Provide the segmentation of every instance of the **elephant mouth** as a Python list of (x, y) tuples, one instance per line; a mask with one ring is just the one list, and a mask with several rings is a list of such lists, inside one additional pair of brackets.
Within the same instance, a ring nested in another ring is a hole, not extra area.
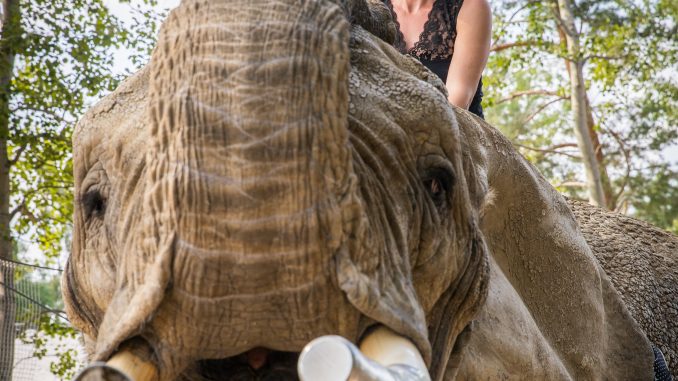
[[(177, 381), (294, 381), (300, 380), (298, 372), (298, 364), (301, 353), (297, 348), (286, 348), (289, 350), (275, 350), (264, 347), (255, 347), (239, 354), (219, 359), (204, 359), (196, 362), (184, 371)], [(360, 333), (352, 343), (359, 343), (377, 324), (359, 329)]]
[(189, 371), (181, 380), (192, 381), (219, 381), (223, 380), (238, 381), (253, 381), (278, 380), (282, 381), (293, 380), (298, 380), (297, 363), (299, 356), (298, 352), (275, 351), (264, 348), (255, 348), (244, 353), (227, 358), (216, 360), (202, 360), (196, 363), (193, 371)]

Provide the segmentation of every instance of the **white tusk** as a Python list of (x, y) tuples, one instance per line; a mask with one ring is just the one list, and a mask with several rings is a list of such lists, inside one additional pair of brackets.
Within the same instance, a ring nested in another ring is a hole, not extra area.
[(430, 381), (430, 376), (420, 353), (411, 341), (384, 327), (379, 327), (367, 336), (363, 341), (361, 345), (362, 352), (352, 343), (340, 336), (324, 336), (314, 340), (305, 347), (300, 356), (298, 363), (298, 371), (301, 381)]
[(430, 380), (427, 367), (417, 347), (408, 339), (396, 333), (390, 329), (384, 326), (379, 326), (364, 338), (360, 345), (360, 349), (363, 354), (370, 359), (378, 363), (388, 367), (402, 365), (410, 367), (418, 374), (426, 375), (426, 378), (417, 378), (417, 380)]
[(157, 380), (157, 370), (152, 363), (139, 357), (131, 351), (121, 351), (113, 356), (106, 364), (111, 367), (120, 371), (129, 377), (132, 381), (152, 381)]
[(81, 371), (74, 379), (74, 381), (154, 381), (158, 380), (158, 372), (156, 367), (152, 362), (147, 359), (148, 348), (142, 345), (136, 343), (114, 354), (107, 362), (94, 362)]

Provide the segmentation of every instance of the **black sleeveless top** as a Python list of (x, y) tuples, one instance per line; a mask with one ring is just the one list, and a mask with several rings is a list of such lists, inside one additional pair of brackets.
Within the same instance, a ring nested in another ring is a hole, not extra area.
[[(390, 0), (382, 0), (389, 8), (398, 30), (394, 46), (404, 54), (409, 54), (416, 58), (430, 70), (435, 73), (445, 84), (454, 51), (454, 43), (457, 35), (456, 28), (457, 19), (463, 0), (434, 0), (433, 5), (418, 41), (408, 50), (394, 10)], [(481, 104), (482, 96), (482, 80), (481, 78), (473, 99), (468, 110), (482, 118), (484, 117)]]

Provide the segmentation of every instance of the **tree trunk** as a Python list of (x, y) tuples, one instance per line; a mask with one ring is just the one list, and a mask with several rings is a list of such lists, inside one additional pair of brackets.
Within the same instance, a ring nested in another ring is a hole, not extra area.
[(593, 118), (592, 110), (587, 94), (586, 96), (587, 125), (598, 165), (607, 209), (612, 210), (616, 210), (616, 199), (606, 167), (605, 162), (605, 157), (602, 146), (599, 139), (599, 136), (595, 129), (595, 122)]
[[(14, 67), (16, 42), (20, 37), (20, 9), (19, 0), (3, 0), (2, 28), (0, 38), (0, 259), (12, 259), (12, 244), (10, 230), (10, 184), (9, 180), (10, 170), (10, 162), (8, 156), (8, 145), (10, 114), (9, 101), (11, 96), (10, 87)], [(9, 289), (14, 287), (14, 274), (13, 267), (2, 266), (0, 273), (0, 281), (4, 286), (0, 286), (0, 381), (11, 381), (14, 359), (15, 323), (15, 298), (13, 292)]]
[(570, 61), (568, 68), (570, 78), (571, 94), (571, 104), (575, 126), (575, 133), (582, 157), (587, 179), (587, 187), (589, 194), (589, 203), (606, 208), (605, 196), (599, 167), (588, 124), (588, 108), (587, 97), (583, 74), (583, 60), (580, 54), (579, 35), (575, 27), (570, 0), (558, 0), (557, 14), (560, 18), (563, 28)]
[[(595, 129), (595, 122), (593, 117), (592, 110), (587, 93), (586, 95), (586, 100), (587, 124), (589, 132), (598, 165), (599, 170), (604, 194), (607, 205), (607, 209), (611, 210), (615, 210), (616, 206), (616, 200), (608, 174), (604, 160), (605, 156), (597, 133)], [(560, 26), (558, 26), (558, 30), (561, 46), (567, 49), (567, 42), (565, 30)], [(570, 73), (572, 72), (570, 60), (566, 59), (565, 60), (566, 67), (571, 80), (572, 80)]]

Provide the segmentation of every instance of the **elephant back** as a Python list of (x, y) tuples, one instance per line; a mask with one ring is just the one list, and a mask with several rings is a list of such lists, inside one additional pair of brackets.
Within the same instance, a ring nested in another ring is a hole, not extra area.
[(621, 296), (628, 309), (653, 344), (661, 349), (673, 374), (678, 374), (678, 293), (674, 290), (678, 290), (678, 236), (636, 219), (617, 213), (609, 212), (584, 202), (569, 199), (568, 203), (578, 222), (582, 232), (596, 258)]

